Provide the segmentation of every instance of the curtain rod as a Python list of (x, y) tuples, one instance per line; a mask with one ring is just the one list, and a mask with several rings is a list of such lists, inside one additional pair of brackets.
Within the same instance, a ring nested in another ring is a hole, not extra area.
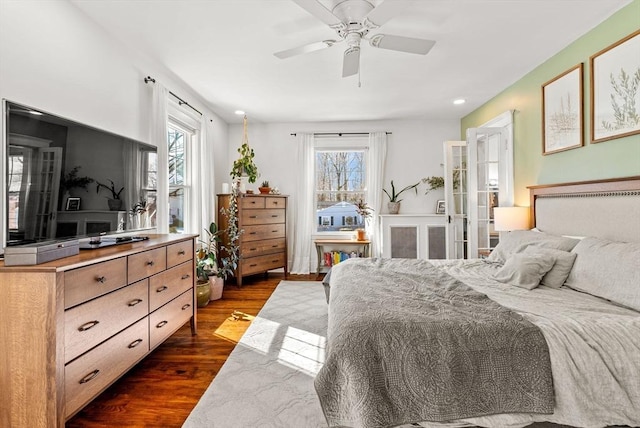
[[(360, 135), (365, 136), (371, 134), (368, 132), (334, 132), (332, 133), (313, 133), (314, 136), (326, 136), (333, 135), (337, 136), (350, 135)], [(292, 133), (289, 135), (293, 136), (297, 136), (297, 133)], [(386, 132), (387, 135), (391, 135), (393, 133), (391, 132)]]
[[(185, 105), (193, 110), (202, 116), (203, 115), (199, 110), (194, 107), (177, 95), (171, 91), (169, 91), (169, 94), (176, 98), (179, 102), (179, 105)], [(155, 79), (149, 76), (148, 76), (144, 78), (144, 82), (147, 83), (151, 82), (154, 83), (157, 81)]]

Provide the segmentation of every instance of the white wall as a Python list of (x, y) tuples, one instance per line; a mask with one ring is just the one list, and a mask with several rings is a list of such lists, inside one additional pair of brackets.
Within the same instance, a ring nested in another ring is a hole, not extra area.
[[(305, 132), (361, 132), (390, 131), (384, 181), (386, 190), (390, 190), (390, 180), (393, 179), (397, 190), (407, 185), (418, 182), (421, 178), (434, 175), (444, 176), (442, 141), (458, 139), (459, 133), (459, 120), (428, 120), (418, 119), (346, 122), (298, 123), (276, 123), (266, 124), (252, 122), (249, 116), (248, 129), (249, 143), (256, 153), (255, 161), (261, 175), (255, 187), (264, 179), (269, 180), (272, 187), (277, 186), (283, 194), (289, 194), (294, 200), (295, 180), (296, 140), (290, 133)], [(401, 195), (403, 200), (400, 213), (434, 213), (437, 199), (444, 199), (443, 189), (431, 192), (425, 196), (426, 185), (421, 183), (417, 197), (414, 193), (406, 192)], [(226, 168), (227, 174), (233, 162), (238, 156), (237, 149), (242, 141), (242, 125), (229, 125), (229, 158)], [(383, 196), (385, 214), (387, 198)], [(231, 180), (227, 175), (225, 181)], [(220, 191), (219, 185), (216, 191)]]
[[(213, 144), (218, 156), (213, 161), (218, 181), (226, 177), (228, 126), (224, 121), (207, 109), (196, 94), (168, 73), (161, 65), (152, 61), (142, 53), (129, 51), (126, 46), (107, 33), (68, 1), (2, 0), (0, 4), (0, 97), (126, 137), (156, 145), (148, 138), (149, 126), (148, 120), (151, 102), (151, 86), (144, 83), (143, 78), (149, 74), (170, 90), (186, 100), (213, 121), (213, 132), (208, 135), (208, 144)], [(5, 171), (0, 167), (3, 184)]]

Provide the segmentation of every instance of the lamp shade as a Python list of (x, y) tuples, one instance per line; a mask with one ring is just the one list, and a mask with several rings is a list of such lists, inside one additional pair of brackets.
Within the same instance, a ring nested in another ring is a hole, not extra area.
[(496, 207), (494, 210), (494, 227), (495, 231), (503, 231), (524, 230), (529, 229), (529, 207)]

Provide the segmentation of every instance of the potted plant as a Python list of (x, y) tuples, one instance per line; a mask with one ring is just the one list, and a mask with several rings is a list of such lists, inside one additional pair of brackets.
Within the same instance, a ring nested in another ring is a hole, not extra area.
[(120, 198), (121, 194), (125, 187), (121, 187), (117, 192), (116, 189), (115, 184), (112, 180), (108, 179), (110, 185), (108, 186), (100, 182), (96, 181), (97, 186), (96, 187), (96, 193), (99, 193), (101, 188), (105, 189), (111, 193), (111, 198), (107, 197), (109, 209), (112, 211), (119, 211), (122, 207), (122, 201)]
[(87, 191), (87, 187), (89, 184), (94, 182), (94, 179), (87, 176), (79, 177), (78, 173), (82, 166), (76, 166), (68, 172), (62, 175), (60, 183), (60, 186), (63, 191), (62, 193), (61, 208), (65, 201), (70, 195), (70, 190), (76, 188), (81, 188)]
[(255, 153), (248, 143), (247, 124), (247, 118), (245, 115), (244, 119), (243, 142), (241, 146), (237, 150), (240, 155), (238, 159), (234, 161), (230, 174), (232, 178), (241, 180), (243, 177), (247, 177), (248, 183), (255, 183), (258, 173), (258, 169), (254, 162)]
[(390, 214), (398, 214), (400, 207), (400, 202), (403, 200), (397, 198), (405, 191), (413, 189), (417, 195), (417, 186), (421, 183), (419, 182), (412, 185), (408, 185), (398, 192), (396, 192), (393, 180), (391, 180), (391, 194), (385, 189), (383, 189), (384, 193), (388, 196), (390, 200), (388, 204), (388, 209)]
[(268, 180), (264, 180), (259, 188), (260, 193), (263, 194), (269, 194), (271, 190), (270, 185)]
[(433, 176), (431, 177), (427, 177), (422, 179), (422, 182), (427, 184), (429, 186), (426, 191), (425, 195), (429, 193), (430, 191), (439, 189), (444, 187), (445, 181), (444, 182), (444, 177), (437, 176)]
[[(211, 222), (208, 229), (204, 229), (207, 236), (206, 240), (199, 240), (201, 245), (196, 254), (196, 274), (198, 279), (197, 284), (198, 306), (201, 307), (206, 306), (210, 300), (216, 300), (222, 297), (224, 281), (234, 271), (237, 266), (238, 258), (238, 250), (236, 245), (235, 249), (219, 246), (221, 240), (220, 237), (223, 233), (228, 233), (228, 230), (219, 230), (215, 222)], [(227, 255), (226, 257), (220, 257), (219, 250), (224, 250)], [(237, 244), (238, 239), (234, 239), (233, 245)]]
[[(360, 199), (355, 203), (357, 215), (360, 215), (365, 223), (367, 222), (368, 218), (372, 216), (373, 209), (367, 205), (368, 204), (361, 199)], [(358, 241), (362, 241), (366, 240), (366, 233), (365, 229), (361, 228), (356, 228), (356, 238)]]

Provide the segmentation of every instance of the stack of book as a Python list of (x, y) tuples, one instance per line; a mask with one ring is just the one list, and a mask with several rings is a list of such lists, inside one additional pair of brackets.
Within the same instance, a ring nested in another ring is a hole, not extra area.
[(323, 257), (323, 262), (324, 266), (330, 267), (339, 264), (340, 262), (350, 258), (355, 258), (363, 256), (354, 251), (350, 252), (340, 251), (327, 251), (329, 252), (324, 252)]

